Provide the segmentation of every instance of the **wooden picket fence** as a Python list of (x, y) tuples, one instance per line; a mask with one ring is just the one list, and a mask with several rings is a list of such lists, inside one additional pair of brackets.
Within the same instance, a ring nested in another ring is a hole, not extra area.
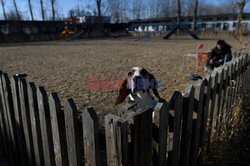
[(233, 60), (225, 65), (213, 71), (213, 73), (202, 80), (191, 82), (187, 87), (185, 94), (177, 93), (175, 95), (174, 108), (166, 103), (158, 103), (154, 111), (150, 108), (143, 110), (139, 109), (136, 105), (127, 105), (118, 111), (118, 116), (109, 114), (105, 116), (105, 131), (99, 127), (98, 117), (93, 108), (88, 108), (80, 115), (72, 99), (68, 99), (62, 108), (57, 93), (52, 93), (47, 97), (47, 93), (43, 87), (36, 87), (34, 83), (27, 83), (25, 79), (13, 76), (9, 79), (8, 75), (0, 70), (0, 148), (10, 165), (51, 166), (77, 166), (81, 165), (94, 166), (106, 165), (111, 166), (157, 166), (164, 166), (169, 165), (176, 166), (181, 165), (190, 166), (200, 165), (204, 152), (204, 145), (208, 146), (211, 135), (226, 129), (228, 123), (229, 123), (234, 111), (234, 105), (244, 93), (248, 85), (247, 78), (250, 74), (250, 56), (243, 54)]

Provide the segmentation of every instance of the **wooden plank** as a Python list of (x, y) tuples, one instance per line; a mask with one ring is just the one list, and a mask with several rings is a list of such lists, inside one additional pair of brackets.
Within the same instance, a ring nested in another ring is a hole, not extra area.
[(7, 112), (7, 107), (8, 101), (6, 101), (5, 95), (4, 84), (2, 79), (4, 75), (5, 74), (1, 72), (0, 75), (0, 92), (2, 107), (2, 115), (4, 122), (3, 120), (4, 126), (4, 132), (6, 143), (6, 148), (7, 152), (5, 157), (6, 157), (11, 164), (14, 165), (15, 156), (12, 154), (14, 154), (14, 150), (12, 144), (12, 137), (10, 129), (9, 121)]
[(64, 114), (66, 130), (67, 147), (68, 157), (69, 162), (68, 165), (73, 166), (78, 166), (81, 164), (80, 157), (80, 139), (78, 131), (78, 126), (77, 122), (78, 118), (78, 114), (77, 109), (72, 99), (69, 99), (65, 102), (64, 107)]
[[(8, 150), (8, 142), (7, 138), (6, 129), (5, 125), (6, 125), (4, 117), (4, 103), (1, 103), (5, 100), (2, 97), (2, 84), (0, 84), (0, 126), (2, 137), (3, 135), (2, 139), (3, 143), (2, 141), (2, 148), (3, 154), (7, 154), (9, 153)], [(1, 70), (0, 72), (0, 76), (3, 74)], [(6, 156), (4, 157), (9, 157), (7, 156)], [(1, 77), (0, 78), (1, 80)]]
[(214, 128), (218, 133), (217, 129), (218, 130), (220, 118), (221, 112), (221, 104), (223, 100), (223, 94), (224, 78), (224, 68), (222, 68), (222, 69), (218, 71), (219, 77), (218, 75), (219, 79), (218, 81), (219, 83), (217, 90), (217, 96), (216, 94), (217, 99), (217, 102), (215, 106), (214, 121), (215, 121), (213, 129)]
[(30, 120), (32, 135), (32, 137), (34, 149), (35, 165), (38, 166), (43, 166), (44, 164), (44, 159), (42, 142), (42, 138), (40, 122), (38, 106), (37, 98), (36, 87), (34, 83), (32, 82), (28, 84), (28, 97), (30, 116)]
[(184, 94), (183, 101), (183, 110), (186, 110), (184, 111), (183, 112), (183, 120), (182, 131), (181, 146), (180, 159), (181, 157), (180, 164), (180, 165), (187, 166), (189, 165), (190, 153), (191, 142), (192, 136), (192, 124), (193, 120), (194, 102), (194, 95), (195, 87), (194, 89), (193, 85), (188, 85), (186, 89), (185, 96)]
[(202, 119), (204, 107), (204, 92), (205, 86), (204, 81), (199, 81), (201, 82), (196, 82), (198, 83), (194, 85), (195, 87), (195, 105), (195, 109), (194, 107), (196, 114), (197, 112), (197, 118), (194, 125), (195, 127), (193, 133), (192, 146), (191, 153), (191, 157), (190, 161), (191, 165), (196, 166), (197, 164), (197, 160), (199, 156), (201, 150), (199, 147), (200, 143), (200, 139), (201, 129)]
[(50, 116), (51, 122), (52, 134), (53, 138), (54, 150), (56, 166), (65, 166), (68, 164), (68, 160), (66, 143), (66, 137), (65, 126), (64, 113), (61, 109), (61, 106), (59, 98), (57, 94), (57, 93), (54, 92), (50, 94), (49, 99)]
[(224, 122), (223, 119), (224, 121), (225, 106), (227, 94), (227, 88), (228, 88), (227, 84), (229, 80), (228, 81), (229, 77), (228, 78), (229, 70), (229, 66), (227, 66), (226, 68), (225, 66), (224, 75), (224, 80), (222, 86), (222, 96), (220, 108), (220, 112), (219, 117), (217, 123), (218, 123), (217, 128), (217, 132), (218, 134), (221, 130), (221, 128)]
[(208, 128), (208, 133), (207, 131), (208, 135), (207, 133), (208, 136), (207, 145), (208, 145), (208, 149), (210, 149), (210, 138), (212, 131), (212, 127), (214, 115), (215, 103), (216, 96), (216, 92), (218, 80), (218, 73), (216, 72), (215, 74), (211, 75), (212, 81), (211, 97), (212, 96), (210, 103), (211, 101), (211, 106), (209, 112)]
[[(178, 93), (178, 94), (175, 101), (174, 106), (174, 114), (173, 137), (173, 151), (168, 153), (168, 164), (171, 165), (176, 166), (174, 165), (179, 165), (180, 153), (180, 149), (181, 133), (182, 121), (183, 103), (183, 98), (181, 94), (182, 93)], [(169, 125), (171, 125), (170, 123)]]
[(43, 149), (44, 155), (44, 160), (45, 166), (54, 166), (55, 164), (55, 160), (53, 143), (51, 126), (50, 117), (49, 107), (48, 103), (48, 99), (47, 94), (44, 88), (42, 87), (38, 87), (37, 90), (37, 96), (39, 112), (40, 123), (42, 138)]
[(11, 142), (13, 150), (13, 156), (15, 157), (15, 161), (12, 162), (16, 164), (19, 163), (20, 163), (19, 151), (18, 147), (17, 130), (15, 122), (14, 112), (13, 101), (11, 92), (10, 81), (8, 76), (5, 72), (2, 76), (2, 81), (4, 93), (5, 100), (6, 112), (7, 114), (10, 131), (11, 137)]
[(19, 88), (19, 96), (20, 100), (21, 112), (23, 127), (24, 134), (26, 145), (27, 154), (28, 164), (32, 166), (35, 161), (34, 152), (33, 140), (32, 137), (31, 128), (29, 108), (28, 100), (27, 85), (26, 80), (23, 78), (22, 78), (18, 80)]
[(238, 66), (239, 64), (238, 59), (236, 59), (234, 68), (233, 73), (233, 77), (234, 83), (232, 93), (232, 101), (231, 99), (232, 103), (231, 109), (232, 108), (233, 108), (235, 103), (236, 97), (236, 90), (238, 87)]
[(128, 152), (128, 122), (124, 119), (123, 119), (111, 114), (109, 114), (105, 116), (105, 134), (106, 138), (107, 156), (107, 165), (110, 166), (128, 166), (129, 161)]
[(82, 122), (83, 127), (84, 149), (85, 162), (85, 166), (100, 166), (100, 155), (99, 140), (98, 133), (99, 135), (98, 122), (98, 118), (96, 113), (93, 108), (89, 108), (85, 110), (82, 115), (83, 123)]
[(24, 135), (23, 128), (23, 126), (21, 112), (21, 108), (19, 94), (18, 78), (14, 75), (11, 78), (11, 88), (13, 101), (14, 111), (14, 116), (17, 133), (17, 137), (19, 149), (20, 161), (20, 165), (24, 166), (28, 165), (27, 161), (27, 154)]
[(153, 123), (153, 140), (154, 150), (156, 153), (156, 163), (154, 160), (154, 164), (158, 166), (165, 166), (167, 163), (167, 157), (166, 159), (167, 152), (168, 146), (167, 148), (168, 129), (169, 106), (167, 103), (157, 103), (157, 104), (154, 110)]
[(199, 147), (202, 148), (201, 153), (198, 159), (198, 161), (201, 165), (202, 164), (203, 158), (203, 156), (205, 152), (205, 143), (207, 139), (208, 136), (207, 135), (208, 116), (208, 113), (210, 105), (211, 89), (212, 84), (212, 80), (211, 75), (204, 80), (205, 86), (204, 103), (204, 110), (202, 115), (201, 126), (200, 143)]
[(119, 111), (120, 116), (128, 121), (130, 127), (131, 133), (130, 138), (131, 136), (131, 141), (130, 139), (132, 149), (130, 150), (132, 151), (131, 156), (131, 163), (132, 165), (145, 166), (150, 166), (152, 162), (152, 112), (152, 108), (147, 107), (143, 110), (139, 108), (134, 112), (134, 111), (129, 110), (126, 108), (124, 108), (120, 110)]

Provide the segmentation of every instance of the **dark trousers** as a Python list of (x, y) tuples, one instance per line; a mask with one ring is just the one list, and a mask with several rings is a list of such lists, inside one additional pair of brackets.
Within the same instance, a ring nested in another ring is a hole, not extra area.
[(224, 62), (215, 61), (211, 64), (210, 65), (209, 60), (207, 60), (206, 63), (206, 67), (210, 67), (213, 71), (214, 67), (218, 67), (224, 63)]

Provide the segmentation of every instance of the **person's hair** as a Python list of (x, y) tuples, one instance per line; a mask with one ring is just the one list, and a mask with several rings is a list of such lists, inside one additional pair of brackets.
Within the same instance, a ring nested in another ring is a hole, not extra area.
[(225, 45), (225, 41), (223, 40), (218, 40), (217, 42), (217, 46), (218, 45), (224, 46)]
[(223, 40), (218, 40), (217, 43), (217, 45), (221, 45), (223, 47), (227, 47), (231, 48), (231, 46)]

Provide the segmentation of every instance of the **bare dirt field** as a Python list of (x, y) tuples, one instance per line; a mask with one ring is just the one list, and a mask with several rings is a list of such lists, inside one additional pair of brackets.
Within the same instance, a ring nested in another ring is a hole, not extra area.
[[(64, 41), (42, 42), (16, 44), (8, 45), (0, 45), (0, 70), (6, 72), (10, 75), (18, 73), (28, 73), (27, 80), (34, 82), (38, 86), (44, 86), (48, 93), (57, 91), (62, 103), (68, 98), (73, 98), (79, 110), (82, 111), (86, 107), (93, 106), (101, 118), (108, 113), (116, 113), (120, 106), (116, 107), (114, 103), (118, 94), (118, 89), (87, 89), (87, 77), (93, 77), (104, 80), (111, 79), (121, 79), (125, 78), (129, 69), (134, 66), (143, 66), (156, 76), (156, 78), (163, 80), (164, 88), (160, 90), (160, 95), (167, 100), (170, 99), (174, 91), (177, 90), (184, 92), (187, 84), (189, 81), (187, 77), (191, 74), (197, 73), (194, 67), (182, 69), (181, 66), (183, 54), (194, 53), (199, 44), (204, 44), (204, 51), (210, 51), (216, 44), (217, 39), (209, 39), (196, 41), (188, 38), (179, 38), (167, 40), (160, 40), (156, 39), (149, 42), (133, 42), (133, 39), (124, 38), (124, 39), (85, 40), (77, 40), (68, 42)], [(239, 48), (240, 44), (233, 38), (223, 38), (234, 48)], [(197, 74), (205, 75), (202, 68)], [(244, 41), (250, 41), (250, 38), (245, 38)], [(194, 59), (191, 66), (194, 66)]]

